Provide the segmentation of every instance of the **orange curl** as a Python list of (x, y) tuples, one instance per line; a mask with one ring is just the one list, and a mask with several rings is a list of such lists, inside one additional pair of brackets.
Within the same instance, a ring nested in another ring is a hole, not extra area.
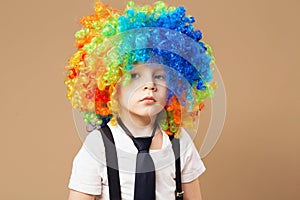
[(199, 110), (201, 111), (204, 107), (204, 103), (203, 102), (199, 104)]
[(91, 15), (84, 17), (80, 19), (80, 25), (81, 23), (84, 27), (88, 28), (93, 29), (93, 22), (101, 20), (100, 19), (100, 17), (99, 16), (95, 14), (91, 14)]
[(113, 8), (109, 8), (109, 5), (104, 5), (100, 2), (96, 2), (95, 5), (94, 10), (96, 14), (101, 16), (102, 17), (112, 16), (115, 13), (119, 13), (118, 9)]
[(76, 46), (80, 49), (86, 44), (90, 42), (93, 37), (94, 36), (86, 36), (88, 37), (80, 38), (76, 38), (75, 42)]
[(172, 120), (173, 122), (170, 124), (169, 122), (169, 126), (166, 132), (168, 135), (172, 135), (177, 134), (178, 130), (176, 133), (173, 133), (171, 130), (171, 126), (177, 126), (179, 127), (181, 123), (182, 107), (180, 104), (179, 100), (177, 99), (175, 95), (173, 96), (172, 96), (170, 100), (170, 104), (166, 106), (166, 108), (167, 112), (171, 115), (168, 115), (167, 120), (168, 121)]
[(166, 134), (170, 136), (174, 134), (172, 133), (169, 129), (165, 131)]
[(174, 116), (174, 122), (176, 125), (180, 125), (181, 122), (180, 117), (176, 116)]
[(97, 101), (95, 103), (96, 110), (95, 108), (95, 113), (98, 114), (102, 115), (103, 116), (108, 116), (110, 113), (110, 111), (106, 105), (103, 105), (101, 102)]
[(167, 107), (167, 111), (169, 112), (174, 110), (172, 109), (174, 109), (172, 104), (168, 106)]

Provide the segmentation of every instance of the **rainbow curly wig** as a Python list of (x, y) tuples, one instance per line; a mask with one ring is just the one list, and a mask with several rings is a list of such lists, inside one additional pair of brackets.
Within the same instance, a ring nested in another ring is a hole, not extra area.
[(158, 1), (152, 6), (136, 6), (131, 0), (123, 13), (99, 2), (95, 2), (94, 13), (81, 19), (82, 29), (75, 33), (77, 50), (69, 60), (65, 82), (67, 86), (67, 97), (70, 101), (73, 108), (78, 109), (84, 114), (84, 120), (88, 127), (102, 126), (111, 121), (111, 125), (116, 125), (116, 116), (117, 110), (116, 101), (114, 97), (116, 84), (122, 79), (122, 84), (128, 84), (131, 77), (129, 73), (136, 63), (156, 62), (169, 67), (166, 77), (169, 89), (165, 108), (166, 116), (158, 123), (167, 134), (179, 137), (181, 126), (191, 126), (204, 105), (204, 100), (213, 96), (216, 83), (212, 82), (212, 76), (214, 59), (211, 53), (211, 48), (201, 40), (202, 36), (201, 30), (195, 30), (193, 25), (195, 18), (187, 15), (184, 7), (167, 7), (164, 2)]

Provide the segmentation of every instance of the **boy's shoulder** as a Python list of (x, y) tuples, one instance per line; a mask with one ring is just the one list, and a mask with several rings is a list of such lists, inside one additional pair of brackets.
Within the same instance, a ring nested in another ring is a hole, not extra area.
[(103, 163), (105, 163), (105, 152), (103, 140), (100, 132), (98, 129), (92, 130), (94, 131), (89, 132), (84, 141), (82, 147), (81, 151), (85, 151), (86, 152), (94, 159), (98, 162)]

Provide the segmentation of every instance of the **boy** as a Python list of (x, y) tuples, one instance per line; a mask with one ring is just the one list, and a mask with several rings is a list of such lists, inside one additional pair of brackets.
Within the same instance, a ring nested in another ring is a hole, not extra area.
[[(126, 12), (122, 15), (98, 2), (95, 6), (95, 14), (82, 19), (83, 29), (76, 33), (76, 42), (79, 49), (70, 60), (67, 68), (69, 72), (66, 82), (68, 86), (68, 96), (74, 108), (80, 108), (85, 115), (85, 122), (94, 129), (87, 137), (82, 148), (74, 159), (72, 173), (69, 185), (70, 191), (69, 200), (102, 199), (115, 199), (114, 194), (120, 199), (150, 200), (157, 199), (173, 199), (177, 196), (182, 199), (183, 192), (178, 190), (175, 179), (179, 178), (175, 168), (175, 160), (171, 138), (180, 138), (180, 176), (185, 199), (202, 199), (197, 177), (204, 172), (205, 168), (188, 134), (182, 127), (194, 120), (199, 108), (202, 108), (202, 100), (211, 95), (211, 87), (208, 83), (211, 79), (211, 56), (206, 45), (201, 40), (201, 32), (193, 30), (194, 18), (185, 16), (184, 7), (174, 8), (168, 8), (161, 2), (157, 2), (154, 7), (134, 7), (134, 2), (129, 2)], [(162, 42), (162, 38), (169, 39), (172, 32), (165, 32), (150, 40), (146, 37), (134, 35), (135, 49), (123, 50), (132, 44), (130, 37), (122, 37), (110, 47), (103, 45), (111, 36), (137, 28), (150, 27), (167, 28), (186, 35), (201, 44), (200, 50), (191, 60), (200, 60), (200, 71), (179, 55), (157, 48), (145, 48), (148, 43)], [(106, 154), (111, 145), (115, 147), (116, 160), (115, 165), (108, 164), (113, 154)], [(112, 180), (110, 170), (117, 172), (116, 187), (110, 187)], [(105, 135), (109, 131), (113, 139), (107, 143)]]

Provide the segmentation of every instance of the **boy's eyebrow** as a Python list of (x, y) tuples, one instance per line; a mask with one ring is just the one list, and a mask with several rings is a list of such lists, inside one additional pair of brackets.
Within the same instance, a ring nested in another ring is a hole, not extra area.
[(161, 70), (158, 70), (154, 71), (154, 74), (158, 73), (163, 74), (165, 74), (165, 71)]
[(165, 72), (164, 68), (158, 68), (153, 71), (156, 72), (160, 71)]
[[(149, 65), (151, 66), (145, 66), (148, 67), (152, 68), (154, 71), (154, 72), (159, 71), (165, 71), (164, 67), (162, 66), (153, 66)], [(135, 71), (140, 69), (139, 68), (142, 66), (135, 66), (137, 67), (133, 67), (129, 72)]]

